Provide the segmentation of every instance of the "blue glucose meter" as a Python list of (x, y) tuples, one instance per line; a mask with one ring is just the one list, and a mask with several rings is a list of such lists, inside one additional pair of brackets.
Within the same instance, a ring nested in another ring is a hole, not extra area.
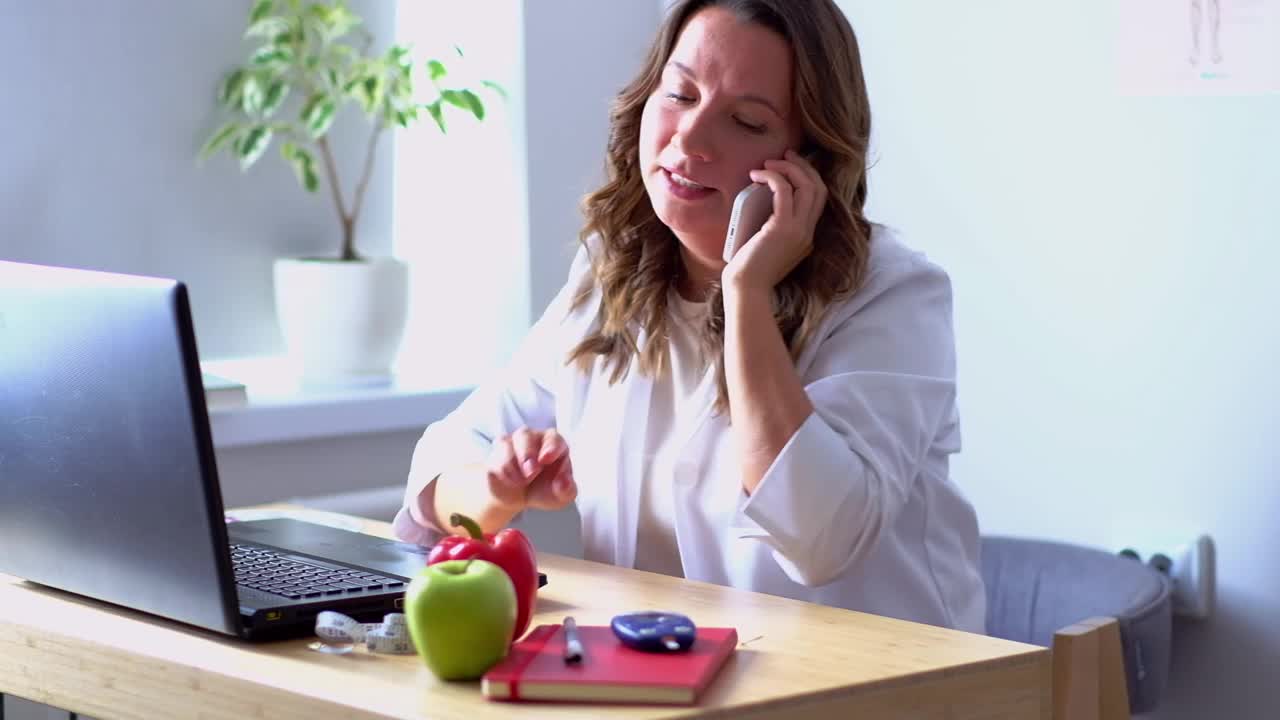
[(688, 650), (693, 644), (696, 638), (696, 628), (690, 618), (681, 614), (669, 612), (636, 612), (617, 615), (612, 618), (610, 625), (615, 636), (625, 645), (634, 649), (650, 652), (676, 652)]

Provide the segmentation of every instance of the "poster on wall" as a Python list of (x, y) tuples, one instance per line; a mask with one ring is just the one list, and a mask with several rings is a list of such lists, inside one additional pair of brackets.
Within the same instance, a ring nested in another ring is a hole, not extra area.
[(1119, 89), (1125, 95), (1247, 95), (1280, 93), (1280, 0), (1118, 0), (1117, 56)]

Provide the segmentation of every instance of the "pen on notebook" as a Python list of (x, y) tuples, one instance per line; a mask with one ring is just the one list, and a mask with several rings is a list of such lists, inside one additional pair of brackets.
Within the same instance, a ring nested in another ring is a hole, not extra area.
[(564, 619), (563, 625), (565, 637), (564, 661), (566, 664), (577, 663), (583, 660), (583, 649), (577, 627), (576, 622), (572, 616), (569, 616)]

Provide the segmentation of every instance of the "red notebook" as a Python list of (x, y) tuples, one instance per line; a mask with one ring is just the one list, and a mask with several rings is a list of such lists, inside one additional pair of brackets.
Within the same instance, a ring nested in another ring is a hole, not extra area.
[(563, 657), (565, 641), (562, 625), (539, 625), (513, 646), (508, 655), (482, 677), (482, 691), (485, 697), (497, 700), (518, 700), (693, 704), (737, 646), (737, 634), (734, 628), (698, 628), (696, 640), (687, 652), (659, 653), (636, 650), (623, 645), (607, 626), (578, 626), (584, 653), (581, 663), (565, 664)]

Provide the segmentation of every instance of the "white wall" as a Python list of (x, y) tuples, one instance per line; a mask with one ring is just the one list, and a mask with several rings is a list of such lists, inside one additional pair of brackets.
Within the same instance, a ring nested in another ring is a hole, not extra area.
[(582, 224), (579, 201), (603, 180), (609, 106), (614, 94), (633, 77), (648, 49), (660, 19), (661, 7), (657, 2), (566, 0), (558, 2), (525, 2), (525, 64), (529, 222), (531, 249), (532, 312), (535, 320), (564, 282)]
[[(1280, 222), (1275, 211), (1280, 182), (1280, 97), (1128, 97), (1117, 92), (1117, 10), (1113, 2), (1031, 3), (1008, 0), (962, 2), (842, 0), (862, 43), (875, 119), (876, 166), (871, 174), (871, 215), (904, 230), (906, 239), (950, 270), (955, 290), (964, 450), (954, 464), (954, 476), (976, 503), (984, 531), (1042, 536), (1113, 548), (1134, 545), (1157, 549), (1164, 538), (1212, 533), (1218, 549), (1218, 611), (1206, 624), (1178, 622), (1171, 687), (1157, 718), (1272, 718), (1280, 699), (1274, 668), (1280, 660), (1280, 560), (1272, 550), (1280, 545), (1280, 454), (1274, 435), (1280, 427), (1280, 325), (1274, 319), (1280, 296), (1274, 268), (1280, 260)], [(1186, 3), (1166, 3), (1177, 19), (1143, 28), (1185, 27)], [(1226, 29), (1246, 5), (1222, 0)]]
[[(445, 108), (447, 133), (441, 133), (429, 118), (409, 132), (397, 132), (394, 184), (394, 253), (410, 266), (410, 301), (407, 330), (397, 366), (402, 377), (417, 375), (436, 386), (476, 384), (506, 362), (530, 325), (529, 242), (527, 227), (523, 61), (524, 3), (517, 0), (470, 0), (464, 3), (415, 2), (398, 4), (397, 41), (411, 45), (419, 59), (439, 58), (448, 66), (447, 85), (475, 88), (486, 105), (483, 123), (454, 107)], [(506, 89), (508, 98), (481, 86), (481, 81), (495, 82)], [(434, 88), (422, 82), (424, 99), (432, 99)], [(441, 338), (449, 338), (449, 352), (440, 352)], [(465, 57), (456, 56), (454, 44), (464, 49)]]

